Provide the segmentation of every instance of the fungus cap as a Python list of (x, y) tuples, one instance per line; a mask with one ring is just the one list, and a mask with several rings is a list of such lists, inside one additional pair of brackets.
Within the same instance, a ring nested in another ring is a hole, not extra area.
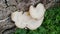
[[(26, 28), (26, 27), (30, 29), (30, 30), (34, 30), (38, 28), (40, 25), (41, 27), (42, 21), (43, 23), (45, 9), (43, 4), (39, 3), (36, 8), (31, 5), (29, 9), (29, 12), (24, 12), (23, 14), (23, 11), (17, 12), (19, 11), (17, 11), (13, 13), (12, 13), (11, 17), (13, 21), (14, 21), (16, 26), (19, 28)], [(30, 14), (30, 15), (29, 16), (29, 14)], [(43, 16), (43, 17), (42, 18), (42, 16)]]

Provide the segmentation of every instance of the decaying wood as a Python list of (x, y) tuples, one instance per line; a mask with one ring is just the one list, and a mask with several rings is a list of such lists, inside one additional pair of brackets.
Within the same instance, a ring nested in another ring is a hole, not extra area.
[(19, 10), (20, 12), (20, 10), (27, 11), (28, 11), (30, 5), (37, 5), (39, 3), (43, 3), (44, 4), (46, 9), (47, 9), (52, 6), (58, 1), (60, 1), (60, 0), (55, 0), (57, 1), (53, 0), (0, 0), (0, 34), (9, 34), (10, 33), (11, 34), (11, 32), (14, 32), (15, 28), (16, 28), (14, 23), (11, 21), (10, 14), (15, 11)]

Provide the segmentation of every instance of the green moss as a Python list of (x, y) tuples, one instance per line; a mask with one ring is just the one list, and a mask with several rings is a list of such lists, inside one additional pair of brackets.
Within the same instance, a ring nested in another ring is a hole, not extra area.
[(58, 6), (56, 7), (55, 7), (48, 9), (47, 10), (45, 14), (45, 18), (44, 21), (41, 26), (37, 29), (33, 31), (29, 30), (21, 29), (17, 29), (15, 32), (15, 34), (60, 34), (60, 7)]

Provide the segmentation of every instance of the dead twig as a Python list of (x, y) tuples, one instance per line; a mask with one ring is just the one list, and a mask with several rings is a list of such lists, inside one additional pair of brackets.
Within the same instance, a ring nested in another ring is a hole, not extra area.
[(6, 18), (2, 20), (0, 20), (0, 22), (2, 22), (6, 21), (9, 17)]

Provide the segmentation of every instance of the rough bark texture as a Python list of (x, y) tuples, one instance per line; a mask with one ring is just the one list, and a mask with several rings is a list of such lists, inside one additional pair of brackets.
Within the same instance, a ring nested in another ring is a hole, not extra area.
[(14, 12), (18, 10), (21, 11), (21, 10), (24, 11), (24, 12), (29, 10), (29, 6), (32, 5), (36, 6), (38, 3), (43, 3), (44, 4), (46, 9), (47, 9), (53, 5), (58, 1), (60, 0), (55, 0), (57, 1), (53, 0), (0, 0), (0, 34), (10, 34), (15, 31), (15, 27), (16, 29), (14, 22), (11, 21), (11, 17), (10, 17), (12, 12)]

